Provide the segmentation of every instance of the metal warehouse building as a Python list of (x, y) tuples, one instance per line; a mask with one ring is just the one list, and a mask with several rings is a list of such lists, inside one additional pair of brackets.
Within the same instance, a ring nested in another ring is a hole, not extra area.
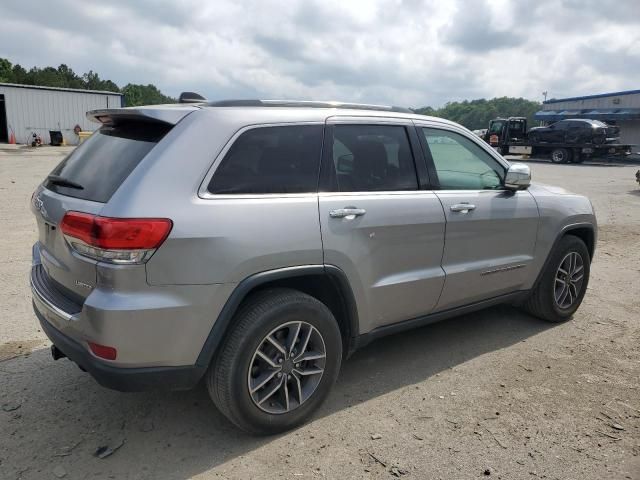
[(633, 151), (638, 151), (640, 146), (640, 90), (625, 91), (560, 99), (551, 99), (543, 102), (543, 109), (535, 114), (534, 118), (547, 122), (552, 122), (569, 118), (580, 118), (600, 120), (620, 127), (620, 143), (635, 144)]
[(34, 132), (39, 134), (46, 145), (50, 142), (50, 131), (61, 131), (67, 144), (77, 144), (79, 139), (74, 132), (74, 127), (78, 124), (83, 131), (92, 131), (97, 129), (98, 125), (86, 119), (86, 112), (94, 109), (119, 107), (123, 106), (123, 95), (115, 92), (72, 89), (0, 83), (0, 143), (8, 143), (13, 132), (17, 143), (30, 143)]

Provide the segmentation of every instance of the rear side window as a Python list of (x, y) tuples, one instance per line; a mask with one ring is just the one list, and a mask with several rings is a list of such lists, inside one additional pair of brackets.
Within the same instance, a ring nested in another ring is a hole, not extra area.
[(334, 169), (333, 190), (341, 192), (395, 191), (418, 190), (418, 184), (414, 161), (405, 126), (369, 125), (334, 125), (333, 158)]
[(208, 186), (208, 191), (213, 194), (270, 194), (311, 193), (317, 191), (317, 186), (323, 131), (323, 125), (297, 125), (293, 126), (260, 127), (243, 132), (231, 147), (217, 168)]
[(75, 184), (76, 188), (65, 186), (63, 182), (47, 180), (44, 184), (46, 188), (64, 195), (99, 202), (107, 202), (113, 194), (140, 162), (170, 129), (170, 125), (151, 123), (142, 123), (138, 122), (111, 126), (103, 126), (59, 164), (50, 174)]

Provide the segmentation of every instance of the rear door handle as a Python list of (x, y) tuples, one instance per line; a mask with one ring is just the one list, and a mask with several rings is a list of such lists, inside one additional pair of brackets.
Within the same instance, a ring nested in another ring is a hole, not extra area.
[(346, 207), (340, 209), (330, 210), (329, 214), (331, 218), (345, 218), (350, 220), (355, 218), (355, 217), (364, 215), (367, 211), (364, 209), (352, 207)]
[(461, 204), (457, 204), (451, 205), (450, 210), (454, 212), (467, 213), (470, 211), (475, 210), (476, 206), (472, 204), (466, 203), (459, 203)]

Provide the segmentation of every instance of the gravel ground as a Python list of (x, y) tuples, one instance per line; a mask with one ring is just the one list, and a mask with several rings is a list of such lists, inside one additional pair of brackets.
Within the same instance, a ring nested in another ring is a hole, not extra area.
[[(531, 161), (534, 180), (563, 186), (591, 197), (600, 221), (600, 236), (586, 301), (570, 323), (549, 325), (509, 307), (498, 307), (383, 339), (356, 353), (345, 365), (332, 395), (311, 423), (285, 435), (256, 439), (238, 432), (212, 406), (203, 387), (190, 392), (124, 394), (104, 389), (66, 359), (54, 363), (31, 310), (27, 279), (36, 228), (27, 207), (32, 190), (62, 157), (64, 149), (43, 148), (36, 150), (0, 150), (0, 284), (0, 478), (131, 479), (248, 478), (410, 478), (595, 479), (640, 478), (640, 214), (640, 191), (633, 178), (638, 166), (597, 164), (560, 165)], [(115, 452), (103, 459), (93, 456), (98, 448), (107, 446)]]

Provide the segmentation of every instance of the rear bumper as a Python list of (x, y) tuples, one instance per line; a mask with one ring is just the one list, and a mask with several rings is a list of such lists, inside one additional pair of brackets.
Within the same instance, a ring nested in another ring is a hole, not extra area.
[(168, 285), (158, 286), (148, 285), (144, 268), (113, 267), (101, 266), (97, 274), (98, 284), (83, 298), (56, 281), (50, 274), (52, 260), (39, 242), (34, 245), (31, 278), (32, 295), (34, 304), (50, 326), (85, 349), (88, 355), (95, 356), (88, 349), (88, 341), (117, 348), (117, 359), (112, 361), (97, 358), (111, 367), (122, 369), (148, 369), (152, 368), (202, 366), (199, 355), (217, 317), (235, 284), (192, 285)]
[(121, 391), (174, 390), (185, 390), (193, 388), (204, 374), (206, 368), (197, 366), (167, 367), (123, 368), (113, 366), (99, 360), (88, 352), (84, 346), (62, 333), (48, 322), (41, 310), (43, 306), (36, 295), (34, 295), (34, 310), (42, 328), (45, 333), (55, 346), (69, 358), (93, 376), (99, 384), (105, 387)]
[(82, 307), (63, 295), (47, 282), (45, 273), (39, 261), (39, 252), (34, 247), (34, 264), (32, 268), (30, 281), (33, 307), (42, 329), (55, 346), (67, 357), (93, 376), (100, 385), (113, 389), (123, 391), (172, 390), (186, 390), (194, 387), (206, 371), (206, 366), (191, 365), (177, 366), (127, 367), (111, 364), (96, 357), (91, 353), (78, 328), (82, 320)]

